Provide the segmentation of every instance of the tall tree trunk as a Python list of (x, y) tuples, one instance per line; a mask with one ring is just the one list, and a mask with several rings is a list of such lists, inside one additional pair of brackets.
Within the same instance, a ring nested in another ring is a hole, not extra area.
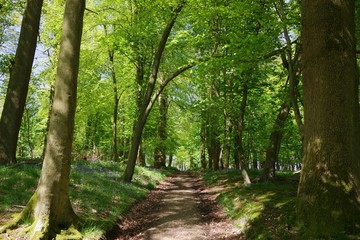
[(227, 170), (230, 166), (231, 149), (233, 145), (232, 141), (234, 122), (234, 115), (233, 117), (234, 109), (234, 103), (233, 84), (233, 76), (234, 75), (230, 76), (228, 83), (230, 88), (229, 91), (230, 95), (229, 100), (229, 113), (230, 111), (229, 117), (229, 121), (227, 125), (227, 142), (225, 151), (225, 167)]
[(157, 145), (155, 149), (155, 153), (154, 166), (156, 168), (166, 167), (166, 151), (167, 129), (167, 116), (168, 102), (166, 93), (161, 93), (158, 99), (159, 105), (159, 117), (157, 133), (158, 133), (158, 138)]
[(282, 133), (285, 123), (290, 111), (290, 106), (288, 103), (284, 103), (281, 107), (278, 114), (274, 124), (270, 135), (269, 144), (266, 151), (266, 159), (264, 165), (263, 171), (263, 175), (262, 177), (264, 181), (270, 181), (274, 179), (275, 177), (275, 165), (278, 161), (278, 156), (280, 149), (282, 134)]
[[(145, 61), (143, 57), (142, 57), (140, 53), (137, 54), (140, 55), (136, 57), (136, 73), (137, 93), (136, 105), (137, 107), (137, 113), (140, 114), (140, 110), (142, 106), (144, 92), (143, 94), (144, 88), (144, 69)], [(140, 140), (137, 157), (136, 161), (139, 166), (144, 166), (146, 165), (144, 155), (142, 149), (142, 139), (140, 139)], [(135, 128), (136, 122), (134, 122), (134, 130)]]
[(169, 157), (168, 167), (172, 167), (173, 161), (173, 154), (170, 154)]
[(142, 137), (141, 137), (138, 149), (138, 151), (136, 160), (136, 164), (139, 166), (143, 166), (142, 167), (146, 166), (146, 159), (145, 154), (143, 150)]
[[(228, 117), (228, 113), (226, 107), (224, 107), (223, 112), (223, 120), (224, 142), (222, 148), (222, 158), (221, 156), (222, 167), (223, 169), (227, 169), (229, 168), (230, 152), (230, 144), (229, 137), (231, 133), (229, 131)], [(226, 89), (224, 94), (225, 102), (225, 106), (227, 106), (227, 98)]]
[(207, 166), (206, 159), (205, 147), (206, 141), (205, 124), (204, 120), (201, 121), (200, 140), (201, 140), (200, 147), (200, 156), (201, 166), (203, 170), (205, 170)]
[(33, 61), (35, 53), (40, 22), (41, 10), (43, 4), (43, 0), (28, 0), (25, 8), (18, 45), (14, 61), (10, 71), (10, 78), (0, 122), (0, 164), (8, 164), (16, 162), (16, 153), (18, 136), (27, 96), (29, 83)]
[(296, 44), (296, 48), (293, 54), (291, 39), (290, 38), (290, 34), (286, 25), (288, 21), (284, 9), (284, 0), (279, 0), (279, 7), (277, 8), (279, 16), (284, 25), (283, 29), (284, 35), (286, 42), (286, 56), (282, 56), (283, 65), (285, 66), (288, 71), (289, 81), (289, 94), (292, 108), (294, 112), (296, 122), (299, 129), (301, 141), (303, 141), (303, 134), (304, 136), (303, 127), (303, 123), (298, 102), (298, 91), (297, 89), (299, 82), (298, 76), (300, 75), (301, 67), (300, 61), (301, 55), (301, 44)]
[(114, 100), (113, 111), (113, 121), (112, 132), (113, 130), (112, 141), (113, 146), (112, 157), (113, 161), (117, 162), (119, 160), (118, 147), (117, 129), (118, 127), (118, 109), (120, 98), (118, 92), (117, 83), (117, 79), (115, 69), (114, 57), (114, 53), (113, 49), (108, 51), (110, 63), (111, 64), (110, 69), (112, 78), (113, 86), (113, 96)]
[(221, 144), (219, 138), (218, 139), (219, 133), (218, 128), (216, 123), (217, 119), (212, 116), (207, 116), (209, 117), (207, 127), (206, 134), (207, 132), (206, 138), (207, 142), (207, 146), (209, 161), (209, 169), (215, 170), (219, 170), (220, 168), (220, 164)]
[(71, 163), (71, 156), (76, 104), (76, 94), (79, 59), (85, 0), (67, 0), (65, 8), (62, 35), (55, 87), (55, 93), (52, 112), (51, 113), (48, 137), (45, 156), (40, 178), (37, 189), (27, 206), (33, 206), (34, 221), (32, 228), (31, 239), (52, 239), (56, 233), (56, 229), (68, 227), (77, 221), (77, 217), (72, 208), (69, 197), (69, 179)]
[(304, 113), (305, 119), (304, 132), (303, 167), (298, 192), (298, 201), (297, 210), (299, 219), (306, 229), (305, 238), (337, 238), (338, 234), (343, 232), (354, 233), (360, 233), (360, 128), (358, 93), (359, 78), (355, 53), (356, 49), (355, 38), (354, 1), (302, 0), (303, 59), (304, 105)]
[(248, 83), (247, 81), (243, 83), (242, 99), (240, 109), (239, 121), (237, 125), (236, 141), (234, 142), (238, 145), (236, 145), (237, 157), (236, 163), (240, 164), (242, 177), (243, 177), (244, 184), (247, 185), (251, 184), (251, 182), (247, 172), (248, 169), (245, 162), (244, 155), (243, 145), (242, 140), (243, 136), (243, 132), (245, 125), (245, 120), (244, 120), (247, 101), (248, 95)]
[(129, 154), (127, 166), (125, 170), (124, 179), (127, 182), (131, 182), (133, 176), (139, 145), (141, 141), (142, 133), (148, 116), (151, 110), (153, 103), (151, 103), (159, 69), (162, 56), (169, 36), (177, 18), (183, 7), (185, 3), (185, 0), (180, 0), (180, 2), (174, 11), (166, 27), (165, 28), (161, 38), (156, 52), (154, 58), (152, 67), (152, 71), (149, 78), (148, 85), (146, 91), (142, 100), (141, 107), (136, 120), (134, 129), (133, 134), (131, 146)]
[(32, 159), (34, 157), (33, 152), (32, 142), (31, 135), (31, 127), (30, 114), (28, 109), (26, 108), (25, 107), (26, 115), (25, 113), (26, 129), (26, 136), (28, 145), (29, 153), (29, 157)]
[(50, 118), (53, 105), (53, 101), (55, 92), (55, 87), (52, 83), (50, 87), (49, 100), (49, 106), (48, 115), (46, 123), (46, 128), (45, 130), (44, 143), (41, 158), (43, 161), (45, 154), (45, 153), (47, 142), (47, 138), (49, 130)]

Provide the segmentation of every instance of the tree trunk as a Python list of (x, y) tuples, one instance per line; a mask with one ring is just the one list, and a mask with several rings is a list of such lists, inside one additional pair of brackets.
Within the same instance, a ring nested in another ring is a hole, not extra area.
[(177, 18), (183, 7), (185, 3), (185, 0), (180, 0), (180, 2), (174, 11), (166, 27), (165, 28), (159, 43), (159, 45), (155, 54), (153, 63), (152, 67), (152, 71), (150, 75), (147, 88), (142, 100), (141, 107), (136, 121), (134, 125), (134, 128), (131, 146), (129, 154), (128, 161), (124, 176), (124, 181), (131, 182), (133, 176), (139, 145), (141, 142), (142, 133), (148, 116), (151, 110), (153, 104), (152, 99), (155, 86), (159, 69), (162, 56), (169, 36)]
[(113, 121), (112, 132), (113, 130), (112, 141), (113, 146), (112, 157), (113, 161), (117, 162), (119, 160), (118, 147), (118, 143), (117, 145), (118, 140), (117, 136), (118, 116), (118, 109), (120, 98), (118, 93), (117, 82), (114, 59), (114, 51), (109, 49), (108, 53), (111, 66), (110, 69), (112, 78), (113, 86), (113, 96), (114, 100), (113, 111)]
[(33, 154), (33, 151), (31, 135), (31, 126), (30, 115), (29, 110), (25, 108), (26, 114), (25, 113), (26, 125), (26, 135), (27, 141), (29, 152), (29, 156), (32, 160), (34, 156)]
[(144, 154), (143, 149), (142, 139), (141, 137), (139, 145), (138, 150), (137, 156), (136, 163), (138, 166), (142, 166), (142, 167), (146, 166), (145, 152)]
[(159, 103), (159, 117), (157, 133), (158, 133), (158, 138), (157, 145), (155, 149), (155, 153), (154, 166), (156, 168), (166, 167), (166, 151), (167, 129), (167, 116), (168, 102), (166, 93), (162, 93), (159, 97), (158, 99)]
[(270, 181), (274, 179), (275, 177), (275, 165), (278, 161), (278, 156), (280, 149), (282, 134), (285, 122), (288, 116), (290, 111), (290, 107), (288, 103), (284, 103), (281, 107), (274, 124), (273, 127), (272, 131), (270, 135), (269, 144), (266, 151), (266, 159), (264, 165), (263, 171), (263, 175), (262, 177), (264, 181)]
[[(141, 54), (138, 55), (136, 59), (136, 73), (137, 93), (136, 105), (137, 107), (137, 113), (140, 114), (140, 112), (142, 105), (143, 101), (144, 79), (144, 66), (145, 62)], [(137, 157), (136, 161), (139, 166), (144, 166), (146, 165), (144, 155), (142, 149), (142, 139), (141, 139), (139, 144)], [(135, 129), (136, 123), (135, 121), (133, 128)], [(131, 155), (127, 156), (130, 157), (130, 156)]]
[(229, 100), (229, 113), (230, 111), (229, 118), (229, 122), (227, 125), (227, 132), (228, 130), (227, 138), (227, 142), (225, 152), (225, 167), (227, 170), (230, 166), (231, 149), (233, 145), (232, 141), (234, 121), (234, 115), (233, 117), (234, 109), (234, 102), (233, 83), (233, 76), (230, 76), (228, 83), (230, 88), (229, 91), (230, 95)]
[(355, 1), (302, 0), (302, 7), (303, 61), (304, 103), (304, 113), (305, 119), (304, 132), (303, 167), (298, 192), (298, 201), (297, 210), (299, 219), (306, 229), (306, 238), (338, 238), (338, 234), (343, 232), (354, 233), (360, 232), (360, 141), (359, 99), (358, 94), (359, 78), (356, 60), (354, 7)]
[(36, 47), (40, 21), (41, 11), (43, 0), (28, 0), (25, 8), (18, 45), (14, 61), (10, 71), (10, 78), (4, 105), (0, 122), (0, 164), (8, 164), (16, 162), (16, 153), (18, 136), (27, 96), (30, 77)]
[(240, 112), (239, 121), (237, 125), (236, 141), (234, 142), (238, 145), (236, 147), (237, 155), (236, 155), (238, 159), (236, 161), (237, 164), (240, 164), (242, 177), (243, 177), (244, 184), (247, 185), (251, 184), (251, 182), (247, 172), (247, 167), (245, 163), (243, 146), (242, 142), (244, 126), (245, 126), (245, 120), (244, 120), (247, 101), (248, 95), (248, 83), (247, 81), (243, 83), (242, 99), (240, 107)]
[(205, 124), (206, 124), (203, 119), (201, 122), (200, 139), (201, 139), (200, 148), (200, 156), (201, 166), (203, 170), (205, 170), (207, 166), (206, 160), (206, 156), (205, 149), (206, 139)]
[(142, 134), (146, 121), (146, 117), (144, 114), (140, 114), (137, 119), (136, 123), (135, 128), (133, 131), (133, 133), (129, 155), (127, 164), (124, 175), (124, 181), (129, 182), (131, 182), (133, 175), (137, 158), (138, 156), (140, 143), (141, 143)]
[(173, 161), (173, 154), (170, 154), (169, 157), (168, 167), (172, 167)]
[(220, 164), (221, 144), (219, 138), (218, 140), (219, 133), (218, 135), (218, 130), (215, 124), (212, 120), (209, 120), (211, 123), (208, 124), (207, 137), (206, 136), (207, 142), (207, 147), (209, 159), (209, 169), (215, 170), (215, 171), (220, 169)]
[[(280, 0), (279, 3), (278, 13), (281, 20), (284, 24), (284, 35), (286, 42), (286, 52), (288, 57), (282, 56), (283, 64), (288, 71), (289, 77), (289, 93), (291, 104), (295, 117), (295, 119), (299, 129), (301, 141), (303, 141), (303, 134), (304, 136), (302, 118), (299, 107), (298, 100), (298, 92), (297, 88), (299, 83), (298, 75), (299, 77), (301, 70), (301, 62), (300, 58), (301, 54), (301, 44), (296, 44), (296, 49), (293, 55), (291, 44), (292, 45), (289, 32), (286, 24), (288, 21), (284, 9), (284, 0)], [(286, 63), (283, 62), (286, 61)]]
[(55, 91), (55, 86), (52, 84), (51, 83), (50, 89), (49, 100), (49, 104), (48, 117), (47, 117), (45, 133), (43, 149), (41, 157), (42, 161), (44, 159), (45, 153), (47, 142), (47, 138), (49, 130), (50, 118), (52, 110), (54, 97)]
[(34, 196), (35, 200), (34, 207), (34, 221), (33, 225), (32, 239), (50, 239), (54, 237), (54, 230), (68, 227), (76, 221), (77, 217), (72, 208), (69, 197), (69, 179), (71, 163), (71, 156), (76, 104), (76, 94), (79, 59), (85, 0), (67, 0), (65, 8), (62, 35), (55, 87), (55, 93), (52, 112), (51, 113), (48, 137), (44, 161), (38, 186)]

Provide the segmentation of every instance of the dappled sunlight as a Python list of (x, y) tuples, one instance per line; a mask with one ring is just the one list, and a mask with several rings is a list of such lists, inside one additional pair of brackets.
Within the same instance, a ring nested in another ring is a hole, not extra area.
[[(225, 212), (232, 220), (235, 225), (250, 239), (274, 239), (278, 240), (294, 238), (298, 234), (296, 230), (295, 215), (295, 204), (297, 185), (297, 181), (293, 181), (293, 175), (288, 175), (289, 181), (273, 183), (254, 183), (250, 186), (246, 186), (234, 184), (242, 181), (240, 172), (236, 173), (218, 173), (209, 179), (214, 177), (218, 179), (227, 178), (233, 180), (226, 182), (233, 187), (224, 189), (217, 198), (221, 205), (225, 206)], [(218, 184), (222, 184), (220, 179)], [(217, 187), (216, 182), (213, 187)]]

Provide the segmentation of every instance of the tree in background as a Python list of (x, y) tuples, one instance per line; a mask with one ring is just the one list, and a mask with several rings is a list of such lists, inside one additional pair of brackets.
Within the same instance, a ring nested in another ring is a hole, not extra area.
[(36, 48), (40, 22), (41, 10), (43, 4), (43, 0), (29, 0), (26, 4), (25, 10), (22, 22), (21, 30), (16, 54), (10, 70), (10, 78), (8, 88), (0, 122), (0, 163), (4, 164), (15, 163), (16, 161), (16, 155), (18, 136), (25, 107), (31, 72)]
[(321, 0), (317, 1), (305, 0), (302, 3), (303, 64), (304, 100), (304, 112), (305, 120), (303, 154), (303, 167), (298, 192), (298, 202), (297, 211), (299, 219), (306, 229), (306, 238), (325, 238), (335, 237), (343, 232), (354, 233), (360, 233), (360, 153), (358, 149), (360, 144), (360, 127), (358, 95), (359, 78), (355, 52), (356, 48), (355, 39), (355, 1), (333, 1)]
[[(175, 22), (185, 3), (185, 1), (181, 0), (176, 8), (173, 10), (172, 15), (164, 30), (159, 43), (153, 60), (151, 72), (149, 78), (148, 84), (144, 95), (143, 96), (141, 107), (135, 121), (133, 133), (131, 146), (128, 159), (127, 166), (125, 171), (124, 180), (128, 182), (132, 180), (140, 143), (143, 130), (147, 120), (149, 114), (154, 103), (153, 94), (158, 75), (160, 65), (164, 50), (168, 39)], [(167, 81), (165, 80), (162, 86), (166, 85)], [(182, 71), (184, 71), (189, 68), (187, 68)], [(179, 72), (176, 76), (180, 74)]]

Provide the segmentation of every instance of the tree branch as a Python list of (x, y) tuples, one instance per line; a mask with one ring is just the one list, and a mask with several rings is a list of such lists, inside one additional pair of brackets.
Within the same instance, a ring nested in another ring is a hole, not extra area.
[(153, 96), (147, 107), (146, 112), (146, 114), (149, 114), (154, 104), (158, 98), (169, 82), (178, 76), (182, 73), (189, 69), (190, 69), (196, 65), (196, 64), (197, 63), (193, 62), (191, 63), (190, 63), (181, 67), (170, 75), (160, 86), (158, 90)]

